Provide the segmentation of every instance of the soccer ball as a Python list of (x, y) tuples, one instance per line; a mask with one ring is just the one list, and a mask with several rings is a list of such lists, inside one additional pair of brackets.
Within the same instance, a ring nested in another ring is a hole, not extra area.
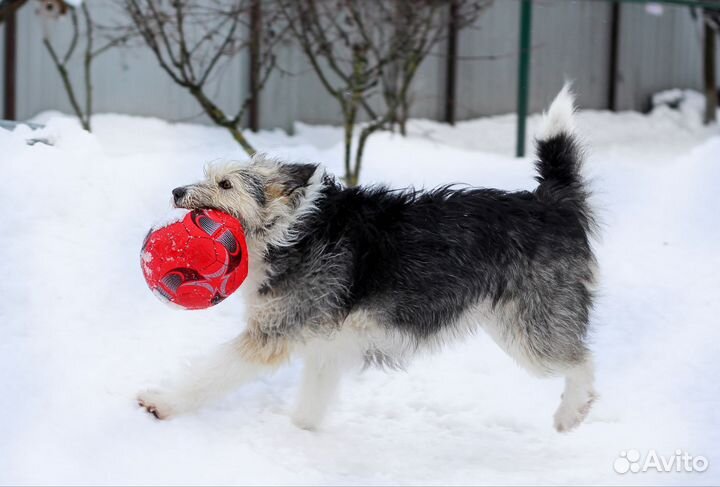
[(248, 274), (248, 254), (242, 226), (238, 220), (227, 214), (216, 210), (203, 209), (190, 211), (180, 220), (149, 232), (143, 244), (141, 254), (141, 267), (148, 285), (155, 295), (164, 302), (173, 304), (185, 309), (205, 309), (222, 301), (239, 287)]

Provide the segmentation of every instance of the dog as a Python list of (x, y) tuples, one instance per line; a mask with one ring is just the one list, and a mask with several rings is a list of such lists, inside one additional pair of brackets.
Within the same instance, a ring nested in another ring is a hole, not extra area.
[(138, 396), (139, 405), (161, 420), (192, 411), (300, 355), (304, 360), (302, 383), (293, 421), (299, 428), (316, 429), (326, 413), (344, 372), (364, 366), (399, 368), (421, 350), (432, 350), (481, 327), (514, 359), (533, 374), (565, 376), (565, 389), (553, 425), (562, 433), (581, 424), (595, 398), (593, 360), (587, 342), (597, 264), (591, 246), (596, 226), (588, 200), (589, 190), (581, 174), (582, 149), (573, 128), (574, 98), (567, 84), (551, 104), (536, 142), (538, 185), (533, 191), (508, 192), (496, 189), (454, 189), (448, 186), (428, 191), (395, 191), (382, 187), (345, 187), (315, 164), (287, 164), (257, 155), (250, 164), (208, 167), (204, 181), (172, 190), (175, 207), (191, 209), (214, 208), (239, 218), (247, 234), (250, 270), (243, 288), (247, 305), (247, 326), (237, 338), (221, 346), (214, 354), (191, 365), (184, 376), (168, 389), (145, 391)]

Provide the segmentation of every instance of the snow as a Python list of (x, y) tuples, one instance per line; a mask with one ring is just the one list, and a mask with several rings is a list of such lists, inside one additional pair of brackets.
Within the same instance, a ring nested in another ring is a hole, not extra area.
[[(243, 304), (239, 295), (207, 311), (181, 312), (169, 309), (147, 291), (137, 253), (150, 226), (168, 211), (171, 188), (199, 179), (207, 162), (247, 159), (230, 137), (221, 129), (119, 115), (97, 115), (91, 135), (70, 118), (48, 113), (35, 119), (48, 125), (36, 132), (23, 125), (12, 132), (0, 129), (1, 176), (0, 289), (0, 484), (548, 484), (716, 484), (720, 482), (720, 390), (716, 382), (720, 367), (720, 299), (720, 201), (716, 196), (720, 172), (720, 130), (700, 125), (700, 112), (682, 103), (678, 110), (661, 104), (651, 114), (580, 111), (576, 128), (588, 145), (587, 173), (592, 179), (604, 231), (597, 248), (602, 276), (598, 304), (593, 318), (600, 398), (585, 424), (571, 434), (559, 435), (552, 428), (552, 416), (562, 389), (561, 379), (534, 379), (521, 370), (482, 333), (437, 354), (418, 358), (405, 373), (370, 370), (346, 380), (341, 397), (324, 427), (316, 433), (298, 430), (287, 419), (298, 384), (299, 364), (294, 363), (197, 414), (160, 423), (141, 411), (133, 400), (136, 393), (171, 376), (190, 358), (239, 333)], [(412, 120), (408, 138), (382, 133), (370, 138), (363, 181), (426, 187), (455, 182), (512, 189), (534, 187), (531, 159), (512, 159), (514, 117), (509, 115), (463, 122), (451, 127), (425, 120)], [(295, 137), (276, 130), (247, 135), (261, 151), (298, 161), (322, 161), (339, 174), (341, 167), (341, 130), (297, 124)], [(613, 462), (628, 448), (672, 456), (676, 450), (707, 457), (710, 467), (705, 473), (614, 473)], [(53, 145), (24, 143), (31, 138), (47, 138)], [(540, 118), (532, 116), (529, 127), (534, 131)]]
[(176, 222), (182, 221), (189, 212), (189, 210), (178, 208), (172, 208), (161, 216), (155, 219), (150, 228), (151, 231), (153, 231), (170, 225)]

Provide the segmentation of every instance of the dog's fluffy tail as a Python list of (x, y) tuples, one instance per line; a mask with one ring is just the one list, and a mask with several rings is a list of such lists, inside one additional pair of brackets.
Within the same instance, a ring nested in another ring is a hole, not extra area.
[(579, 145), (574, 133), (574, 96), (570, 90), (570, 86), (567, 82), (554, 100), (547, 112), (543, 114), (543, 118), (536, 143), (536, 148), (538, 160), (535, 164), (539, 175), (537, 179), (541, 186), (550, 186), (556, 190), (567, 189), (573, 191), (574, 187), (582, 183), (579, 172), (582, 160), (582, 156)]
[(582, 220), (586, 229), (591, 230), (594, 225), (588, 202), (589, 192), (581, 173), (583, 157), (582, 149), (574, 129), (574, 96), (571, 90), (570, 83), (566, 83), (544, 115), (536, 143), (537, 160), (536, 167), (538, 174), (536, 178), (539, 183), (536, 193), (540, 198), (574, 206)]

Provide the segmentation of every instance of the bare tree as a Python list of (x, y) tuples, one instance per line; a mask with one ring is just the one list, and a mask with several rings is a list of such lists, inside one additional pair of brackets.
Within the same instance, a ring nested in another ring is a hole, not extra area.
[[(432, 52), (439, 42), (447, 37), (449, 21), (455, 22), (455, 29), (459, 31), (475, 21), (486, 7), (491, 4), (492, 0), (477, 1), (457, 0), (439, 1), (435, 0), (395, 1), (387, 3), (387, 17), (389, 21), (387, 28), (391, 36), (390, 42), (397, 45), (397, 54), (383, 71), (382, 81), (383, 93), (386, 105), (391, 108), (391, 128), (397, 127), (402, 135), (406, 135), (406, 126), (412, 101), (410, 88), (421, 64)], [(450, 10), (454, 18), (446, 19)]]
[[(488, 0), (372, 0), (279, 0), (282, 10), (293, 34), (325, 89), (339, 103), (343, 119), (345, 180), (348, 185), (357, 185), (362, 165), (363, 155), (368, 137), (376, 131), (398, 125), (404, 134), (410, 103), (410, 87), (420, 66), (446, 31), (444, 15), (451, 1), (456, 1), (463, 5), (463, 16), (467, 24), (487, 4)], [(369, 120), (361, 125), (356, 146), (353, 152), (353, 134), (363, 112)], [(371, 101), (374, 94), (382, 95)]]
[[(274, 48), (281, 39), (284, 31), (272, 1), (261, 1), (263, 28), (250, 31), (249, 22), (259, 0), (124, 0), (124, 6), (135, 27), (161, 67), (175, 83), (187, 90), (196, 100), (210, 119), (216, 124), (227, 129), (248, 154), (253, 154), (255, 150), (242, 133), (240, 126), (256, 92), (262, 89), (276, 66)], [(208, 93), (208, 83), (231, 60), (244, 50), (252, 51), (254, 91), (242, 100), (239, 107), (231, 112), (218, 105)]]
[[(60, 76), (71, 106), (76, 115), (79, 119), (83, 128), (90, 131), (93, 108), (92, 66), (95, 59), (112, 48), (127, 43), (134, 35), (133, 31), (126, 29), (118, 29), (97, 24), (93, 19), (87, 2), (83, 2), (78, 8), (70, 7), (63, 2), (41, 1), (40, 14), (50, 18), (55, 22), (68, 13), (72, 24), (72, 32), (70, 42), (62, 52), (53, 42), (49, 33), (49, 29), (45, 29), (43, 37), (43, 43), (53, 62)], [(84, 105), (79, 102), (76, 88), (70, 75), (69, 63), (73, 60), (81, 42), (83, 44), (82, 51), (82, 83), (84, 95)]]

